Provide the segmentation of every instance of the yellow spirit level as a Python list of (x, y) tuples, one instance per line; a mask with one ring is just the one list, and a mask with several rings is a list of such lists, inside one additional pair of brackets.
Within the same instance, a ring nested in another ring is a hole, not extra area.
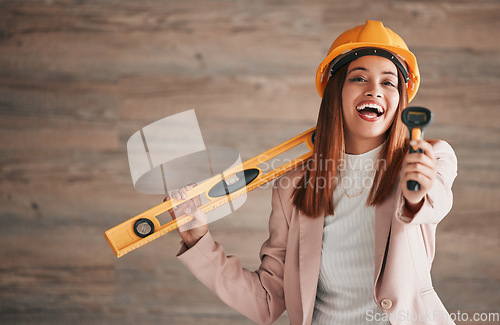
[[(156, 217), (165, 212), (187, 201), (200, 195), (205, 195), (209, 202), (198, 208), (206, 213), (223, 205), (239, 197), (252, 190), (261, 186), (295, 168), (299, 167), (309, 159), (313, 153), (315, 127), (305, 132), (241, 164), (208, 179), (187, 191), (187, 198), (183, 200), (170, 199), (110, 229), (105, 232), (105, 238), (115, 254), (118, 258), (140, 247), (193, 220), (193, 216), (183, 215), (163, 225), (159, 221)], [(283, 159), (283, 163), (276, 167), (275, 159), (280, 163), (278, 156), (291, 152), (301, 146), (298, 156), (292, 159)]]

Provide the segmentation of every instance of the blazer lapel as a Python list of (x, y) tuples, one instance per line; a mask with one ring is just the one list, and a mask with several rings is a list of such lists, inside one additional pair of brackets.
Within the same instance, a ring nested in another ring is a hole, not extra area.
[(314, 307), (316, 292), (319, 275), (321, 259), (322, 242), (324, 221), (324, 216), (313, 218), (308, 217), (302, 214), (299, 214), (300, 235), (299, 236), (299, 266), (300, 288), (303, 311), (303, 323), (310, 323)]
[[(380, 276), (386, 250), (388, 243), (392, 220), (396, 206), (397, 197), (400, 195), (396, 185), (390, 196), (381, 204), (375, 207), (375, 256), (374, 289)], [(399, 180), (395, 183), (398, 184)]]

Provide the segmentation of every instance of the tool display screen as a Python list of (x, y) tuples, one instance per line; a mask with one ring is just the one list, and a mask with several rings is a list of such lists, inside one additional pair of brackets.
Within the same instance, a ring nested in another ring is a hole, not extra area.
[(410, 111), (408, 115), (408, 117), (411, 123), (419, 124), (427, 122), (427, 114), (423, 113), (425, 112)]

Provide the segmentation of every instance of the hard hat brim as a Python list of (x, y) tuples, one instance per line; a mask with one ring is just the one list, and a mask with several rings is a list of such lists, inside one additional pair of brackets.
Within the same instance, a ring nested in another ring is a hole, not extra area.
[(316, 74), (316, 85), (318, 93), (322, 97), (328, 78), (324, 76), (330, 64), (335, 58), (352, 50), (365, 47), (374, 48), (380, 48), (391, 52), (400, 57), (404, 61), (405, 61), (409, 69), (410, 79), (408, 83), (408, 100), (411, 101), (417, 92), (419, 85), (419, 79), (420, 75), (418, 69), (416, 58), (410, 50), (399, 47), (376, 43), (366, 42), (359, 42), (355, 43), (350, 43), (341, 45), (332, 50), (320, 64)]

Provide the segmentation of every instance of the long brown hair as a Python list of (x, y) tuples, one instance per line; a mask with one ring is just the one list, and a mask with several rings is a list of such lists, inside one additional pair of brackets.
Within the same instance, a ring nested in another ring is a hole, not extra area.
[[(323, 96), (317, 122), (313, 154), (311, 159), (305, 166), (304, 174), (299, 181), (292, 195), (293, 205), (309, 217), (318, 217), (322, 214), (333, 215), (334, 211), (333, 193), (335, 186), (335, 175), (345, 152), (344, 125), (342, 111), (342, 91), (346, 77), (348, 63), (333, 74), (328, 81)], [(408, 98), (406, 86), (402, 74), (398, 71), (398, 83), (399, 101), (394, 120), (386, 133), (386, 139), (379, 155), (377, 169), (372, 187), (369, 194), (367, 204), (374, 206), (381, 203), (389, 196), (398, 177), (404, 156), (408, 149), (408, 144), (405, 139), (406, 129), (401, 119), (401, 112), (408, 104)]]

